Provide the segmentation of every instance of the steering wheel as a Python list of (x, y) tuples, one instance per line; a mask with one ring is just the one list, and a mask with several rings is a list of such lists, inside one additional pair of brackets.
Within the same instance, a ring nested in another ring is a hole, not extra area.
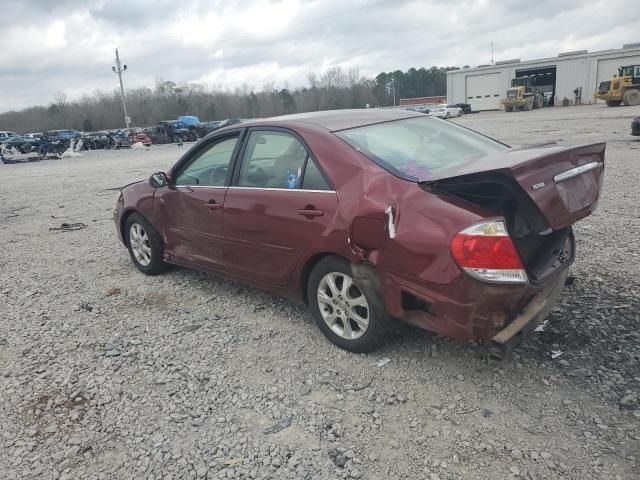
[(218, 185), (224, 182), (227, 176), (228, 166), (220, 166), (211, 171), (209, 178), (209, 183), (212, 185)]

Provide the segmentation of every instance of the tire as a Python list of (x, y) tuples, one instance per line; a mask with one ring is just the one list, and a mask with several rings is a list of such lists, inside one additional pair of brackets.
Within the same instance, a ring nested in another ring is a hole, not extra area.
[(513, 107), (509, 106), (505, 106), (505, 112), (513, 112)]
[(619, 100), (610, 100), (606, 101), (607, 106), (612, 107), (616, 107), (621, 105), (621, 101)]
[(137, 213), (133, 213), (127, 219), (125, 225), (124, 233), (128, 250), (134, 265), (143, 273), (147, 275), (157, 275), (165, 271), (169, 266), (161, 259), (164, 251), (163, 240), (155, 228), (141, 215)]
[(625, 106), (633, 106), (640, 105), (640, 90), (634, 88), (628, 90), (624, 92), (622, 100)]
[(449, 119), (450, 118), (450, 114), (451, 113), (447, 112), (445, 118), (445, 119)]
[[(380, 294), (369, 291), (372, 287), (362, 288), (355, 282), (351, 264), (342, 257), (330, 256), (322, 259), (314, 268), (309, 276), (307, 288), (309, 307), (318, 327), (329, 340), (340, 348), (357, 353), (372, 352), (393, 330), (393, 321), (384, 311), (381, 299), (373, 297)], [(362, 303), (364, 299), (364, 304), (354, 305), (354, 301)], [(333, 279), (333, 288), (330, 286)], [(351, 281), (350, 285), (344, 282)], [(324, 301), (318, 299), (324, 297)]]

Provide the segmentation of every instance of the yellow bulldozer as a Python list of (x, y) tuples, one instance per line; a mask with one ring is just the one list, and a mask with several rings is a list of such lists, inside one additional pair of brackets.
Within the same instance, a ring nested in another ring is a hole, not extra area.
[(511, 86), (507, 91), (507, 95), (502, 101), (505, 112), (512, 112), (515, 110), (523, 110), (527, 111), (536, 108), (541, 108), (544, 103), (544, 96), (533, 84), (534, 82), (532, 78), (526, 76), (512, 79)]
[(608, 106), (612, 107), (621, 105), (630, 106), (640, 105), (640, 65), (619, 66), (618, 75), (608, 80), (601, 82), (594, 96), (597, 99), (605, 100)]

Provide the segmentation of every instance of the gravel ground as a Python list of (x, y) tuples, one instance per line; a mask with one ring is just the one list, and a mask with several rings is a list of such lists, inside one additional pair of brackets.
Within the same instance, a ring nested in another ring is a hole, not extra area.
[[(371, 355), (356, 355), (339, 350), (324, 339), (304, 307), (241, 284), (178, 268), (156, 278), (139, 274), (116, 237), (111, 215), (117, 193), (109, 190), (170, 166), (185, 147), (163, 146), (146, 150), (86, 152), (79, 158), (0, 166), (0, 298), (4, 306), (0, 315), (0, 479), (137, 479), (202, 478), (315, 479), (494, 479), (501, 478), (640, 479), (640, 213), (637, 180), (640, 176), (640, 141), (629, 136), (630, 120), (637, 110), (599, 105), (514, 113), (492, 112), (466, 116), (456, 121), (513, 144), (555, 140), (565, 144), (607, 140), (606, 186), (598, 212), (576, 226), (578, 253), (572, 272), (575, 278), (544, 329), (503, 362), (486, 361), (482, 344), (452, 341), (410, 328)], [(77, 231), (49, 230), (65, 223), (84, 222), (88, 227)], [(552, 360), (551, 351), (563, 353)]]

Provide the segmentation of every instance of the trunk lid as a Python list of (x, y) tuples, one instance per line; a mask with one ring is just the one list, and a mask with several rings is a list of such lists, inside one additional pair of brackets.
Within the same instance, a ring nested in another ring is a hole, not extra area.
[(560, 230), (590, 215), (597, 206), (604, 176), (604, 161), (606, 142), (570, 147), (549, 146), (533, 147), (516, 147), (501, 153), (470, 161), (453, 168), (440, 170), (426, 180), (419, 182), (422, 187), (437, 190), (439, 184), (463, 184), (470, 178), (476, 180), (479, 175), (485, 176), (496, 174), (513, 178), (537, 207), (549, 226), (554, 230)]

